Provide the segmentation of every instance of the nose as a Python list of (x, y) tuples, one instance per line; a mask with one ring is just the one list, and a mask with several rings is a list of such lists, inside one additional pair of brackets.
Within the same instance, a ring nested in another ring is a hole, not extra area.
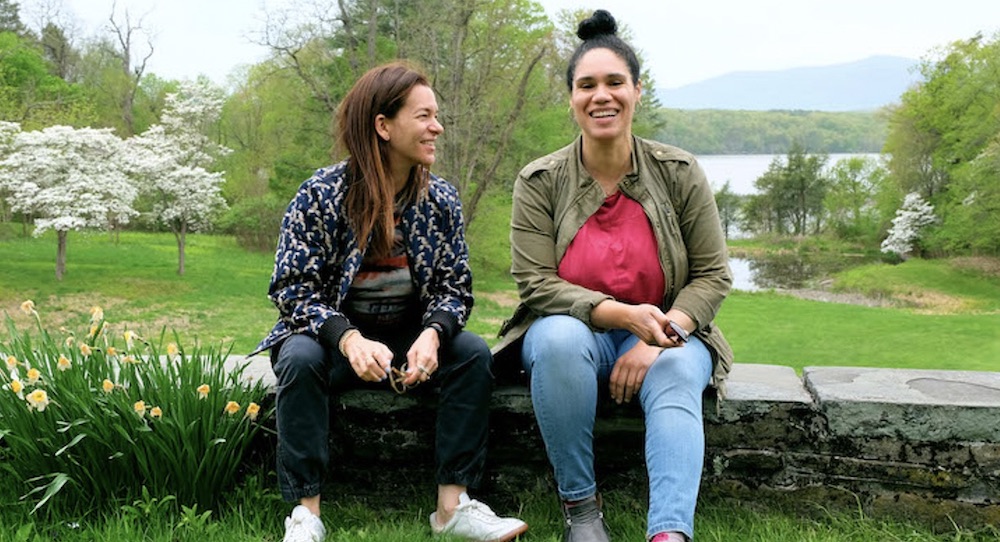
[(593, 100), (599, 102), (605, 102), (610, 100), (611, 95), (607, 86), (602, 84), (596, 87), (595, 92), (593, 96)]
[(435, 119), (430, 126), (431, 131), (438, 134), (443, 133), (444, 129), (443, 125), (441, 124), (439, 120)]

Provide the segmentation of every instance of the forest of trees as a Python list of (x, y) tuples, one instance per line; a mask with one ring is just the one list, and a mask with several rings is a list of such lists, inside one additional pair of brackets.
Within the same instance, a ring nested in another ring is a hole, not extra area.
[[(175, 232), (181, 249), (183, 232), (207, 226), (200, 216), (188, 219), (171, 207), (185, 175), (201, 175), (210, 200), (217, 189), (220, 201), (212, 206), (215, 225), (236, 234), (244, 244), (270, 250), (282, 209), (298, 185), (316, 169), (341, 158), (332, 145), (332, 114), (351, 83), (370, 66), (401, 57), (423, 68), (433, 80), (446, 130), (435, 171), (458, 186), (470, 222), (475, 220), (481, 199), (506, 192), (521, 165), (572, 140), (576, 130), (566, 112), (565, 61), (576, 40), (571, 31), (583, 13), (564, 12), (554, 21), (533, 0), (421, 0), (298, 0), (282, 11), (269, 13), (258, 39), (271, 50), (268, 58), (234, 76), (231, 88), (224, 91), (205, 81), (164, 81), (146, 67), (157, 52), (155, 39), (146, 29), (148, 21), (110, 3), (104, 33), (82, 37), (57, 0), (36, 0), (29, 20), (17, 2), (0, 0), (0, 122), (0, 199), (0, 221), (23, 221), (26, 230), (45, 216), (24, 203), (33, 197), (11, 156), (38, 143), (28, 135), (58, 127), (99, 130), (147, 153), (143, 171), (123, 171), (124, 179), (136, 188), (130, 215), (90, 217), (86, 229), (145, 228)], [(915, 248), (926, 254), (1000, 253), (997, 217), (1000, 182), (1000, 45), (997, 38), (976, 37), (956, 43), (923, 63), (926, 82), (907, 91), (897, 107), (879, 113), (755, 112), (679, 111), (662, 108), (650, 93), (636, 120), (635, 133), (675, 144), (696, 153), (785, 153), (757, 183), (758, 195), (740, 199), (722, 188), (718, 200), (727, 224), (740, 224), (744, 231), (790, 235), (834, 235), (878, 246), (907, 194), (919, 193), (934, 210), (936, 219)], [(218, 96), (218, 107), (186, 126), (201, 155), (163, 156), (156, 171), (151, 156), (167, 152), (161, 138), (178, 137), (176, 119), (200, 85), (205, 96)], [(885, 151), (886, 159), (826, 164), (826, 153)], [(645, 73), (644, 87), (655, 88), (655, 82)], [(55, 221), (50, 228), (69, 228), (66, 222)], [(170, 175), (174, 185), (157, 178)]]

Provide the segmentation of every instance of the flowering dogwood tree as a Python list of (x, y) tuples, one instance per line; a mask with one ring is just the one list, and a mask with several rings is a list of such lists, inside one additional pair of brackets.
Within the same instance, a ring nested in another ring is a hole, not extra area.
[(915, 243), (919, 239), (923, 229), (927, 226), (937, 221), (933, 206), (927, 203), (917, 192), (906, 194), (903, 204), (892, 221), (893, 226), (890, 228), (888, 236), (881, 244), (881, 251), (885, 253), (894, 253), (905, 259), (914, 248)]
[(104, 228), (127, 223), (138, 213), (132, 207), (138, 193), (127, 175), (122, 162), (127, 161), (125, 144), (110, 129), (74, 128), (66, 126), (52, 126), (40, 131), (18, 132), (11, 141), (9, 154), (0, 161), (0, 190), (7, 194), (7, 201), (13, 211), (25, 213), (35, 217), (34, 235), (39, 236), (51, 229), (56, 231), (58, 244), (55, 277), (61, 281), (65, 271), (67, 233), (72, 230)]
[(168, 94), (161, 122), (129, 140), (135, 159), (133, 170), (137, 177), (140, 193), (151, 201), (151, 221), (167, 227), (174, 233), (178, 248), (178, 274), (184, 274), (186, 235), (187, 231), (202, 231), (210, 228), (214, 217), (226, 208), (226, 203), (221, 194), (221, 187), (224, 180), (223, 172), (208, 171), (216, 157), (230, 151), (212, 142), (206, 134), (208, 126), (218, 121), (224, 101), (224, 93), (206, 80), (182, 83), (179, 92)]

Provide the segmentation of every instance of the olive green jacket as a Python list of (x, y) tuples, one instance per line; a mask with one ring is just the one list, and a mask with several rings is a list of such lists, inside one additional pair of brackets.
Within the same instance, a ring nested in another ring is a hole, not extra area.
[[(712, 190), (701, 168), (691, 154), (672, 146), (634, 137), (632, 170), (619, 185), (620, 190), (642, 206), (655, 232), (665, 283), (665, 295), (660, 309), (675, 308), (690, 316), (696, 324), (695, 333), (711, 350), (714, 366), (712, 384), (721, 392), (733, 358), (732, 350), (713, 320), (732, 283), (727, 257), (727, 248)], [(521, 303), (512, 318), (506, 321), (500, 331), (501, 340), (493, 349), (498, 358), (512, 354), (519, 358), (519, 340), (533, 321), (541, 315), (564, 314), (574, 316), (594, 328), (589, 318), (593, 307), (612, 296), (567, 282), (557, 275), (558, 264), (570, 243), (587, 219), (599, 209), (606, 197), (600, 186), (583, 167), (581, 157), (582, 139), (578, 138), (573, 144), (532, 162), (521, 170), (514, 186), (511, 228), (512, 274), (518, 286)]]

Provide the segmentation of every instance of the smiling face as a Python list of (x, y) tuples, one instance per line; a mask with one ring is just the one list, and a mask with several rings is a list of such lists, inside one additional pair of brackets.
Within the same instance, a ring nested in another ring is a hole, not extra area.
[(641, 84), (633, 82), (626, 62), (611, 50), (606, 48), (595, 48), (584, 54), (576, 65), (571, 95), (571, 105), (575, 118), (583, 133), (584, 137), (599, 141), (608, 141), (631, 138), (631, 125), (636, 105), (641, 95)]
[(404, 183), (411, 168), (417, 165), (422, 165), (429, 168), (435, 162), (436, 139), (445, 130), (437, 120), (438, 108), (435, 96), (431, 88), (424, 85), (416, 85), (409, 92), (403, 106), (393, 119), (379, 114), (375, 119), (376, 130), (381, 138), (387, 142), (388, 159), (394, 179), (399, 180), (398, 174), (402, 173)]

